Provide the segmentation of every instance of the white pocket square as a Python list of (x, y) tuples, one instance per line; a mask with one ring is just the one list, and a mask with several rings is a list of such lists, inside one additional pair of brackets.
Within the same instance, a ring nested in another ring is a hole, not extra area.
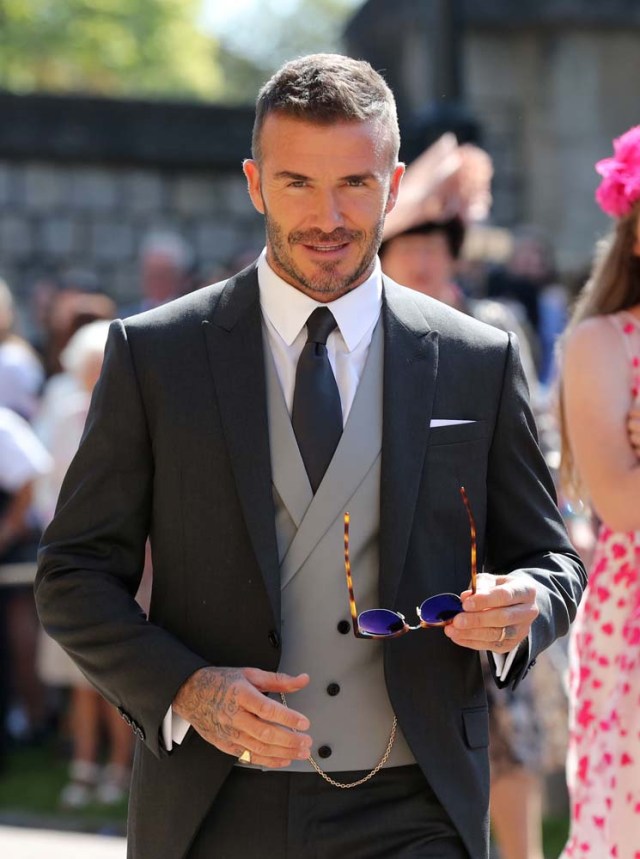
[(449, 419), (432, 419), (430, 422), (430, 427), (439, 427), (472, 423), (477, 422), (473, 420)]

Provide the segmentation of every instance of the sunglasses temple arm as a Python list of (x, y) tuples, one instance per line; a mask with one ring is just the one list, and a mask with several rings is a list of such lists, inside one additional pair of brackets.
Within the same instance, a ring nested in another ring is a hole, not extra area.
[(350, 611), (354, 635), (359, 638), (362, 637), (359, 626), (351, 571), (349, 545), (349, 534), (350, 514), (345, 511), (344, 518), (344, 560), (345, 570), (349, 600)]
[(470, 542), (471, 546), (470, 551), (471, 583), (472, 594), (476, 594), (477, 580), (477, 536), (475, 520), (473, 516), (467, 494), (464, 486), (460, 486), (460, 493), (466, 509), (468, 516), (470, 528)]

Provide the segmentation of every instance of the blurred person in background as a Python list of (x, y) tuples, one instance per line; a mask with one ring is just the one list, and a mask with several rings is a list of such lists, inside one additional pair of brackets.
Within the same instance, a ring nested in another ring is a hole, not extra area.
[(177, 233), (166, 231), (156, 231), (150, 233), (143, 241), (140, 252), (141, 299), (120, 308), (119, 315), (123, 318), (160, 306), (191, 291), (191, 277), (193, 261), (193, 254), (187, 242)]
[(494, 169), (486, 152), (471, 144), (458, 145), (455, 135), (445, 134), (408, 167), (402, 184), (398, 204), (386, 219), (380, 253), (383, 271), (396, 281), (503, 330), (519, 334), (520, 355), (534, 403), (537, 395), (537, 377), (528, 341), (516, 317), (507, 306), (498, 302), (466, 296), (456, 280), (468, 225), (486, 218), (491, 204), (490, 182)]
[(517, 315), (520, 323), (526, 330), (530, 339), (540, 381), (547, 390), (555, 379), (555, 345), (566, 324), (568, 300), (566, 287), (558, 282), (552, 245), (545, 231), (534, 225), (521, 225), (513, 231), (513, 244), (511, 252), (505, 264), (492, 267), (487, 277), (486, 290), (488, 297), (507, 303)]
[[(93, 802), (112, 804), (122, 801), (128, 792), (132, 751), (132, 735), (116, 709), (102, 698), (58, 644), (43, 632), (40, 640), (38, 667), (41, 678), (50, 687), (71, 687), (70, 726), (72, 742), (72, 756), (68, 782), (60, 794), (60, 804), (67, 808), (81, 808)], [(110, 322), (101, 320), (84, 325), (71, 338), (60, 356), (61, 366), (74, 382), (66, 391), (58, 389), (59, 402), (47, 430), (47, 441), (53, 464), (52, 469), (37, 482), (37, 509), (45, 525), (51, 520), (66, 471), (80, 443), (93, 389), (99, 379)], [(103, 767), (100, 763), (101, 741), (103, 729), (107, 739), (107, 762)]]
[(6, 282), (0, 278), (0, 406), (12, 409), (24, 418), (30, 421), (35, 414), (44, 378), (43, 368), (36, 354), (26, 340), (16, 334), (14, 330), (15, 313), (13, 296)]
[[(51, 464), (49, 455), (40, 443), (27, 422), (12, 410), (0, 406), (0, 566), (34, 561), (39, 533), (35, 528), (30, 514), (34, 479), (50, 470)], [(6, 728), (10, 710), (21, 714), (20, 739), (35, 739), (37, 734), (44, 729), (45, 716), (43, 691), (35, 673), (35, 619), (30, 587), (17, 586), (5, 587), (0, 580), (0, 759), (6, 744)]]
[[(401, 186), (396, 206), (386, 219), (380, 255), (383, 271), (398, 282), (441, 301), (498, 328), (518, 333), (522, 360), (534, 403), (537, 391), (537, 377), (527, 340), (516, 317), (507, 305), (488, 299), (467, 298), (456, 282), (459, 261), (468, 226), (487, 217), (491, 200), (490, 187), (492, 166), (488, 155), (476, 146), (467, 144), (460, 146), (451, 134), (441, 138), (408, 167)], [(487, 682), (490, 718), (491, 820), (501, 859), (542, 859), (542, 776), (544, 768), (555, 762), (559, 767), (565, 751), (564, 745), (552, 756), (544, 741), (552, 736), (551, 729), (545, 733), (546, 720), (542, 716), (537, 694), (540, 690), (531, 677), (514, 689), (499, 689)], [(565, 701), (558, 672), (552, 670), (544, 655), (538, 661), (537, 680), (553, 687), (554, 695), (548, 694), (545, 701), (555, 703), (551, 722), (564, 725), (566, 721)], [(487, 680), (490, 674), (489, 664), (484, 662)]]
[(62, 274), (58, 282), (58, 289), (52, 294), (48, 309), (43, 345), (46, 372), (48, 377), (61, 372), (60, 355), (74, 333), (81, 327), (92, 321), (103, 319), (113, 319), (116, 313), (116, 304), (104, 291), (98, 278), (93, 271), (82, 269), (70, 269)]
[(116, 304), (102, 289), (98, 278), (91, 270), (75, 269), (65, 273), (59, 282), (59, 289), (53, 294), (46, 326), (46, 348), (48, 375), (34, 420), (34, 426), (39, 437), (49, 450), (51, 446), (50, 432), (59, 422), (59, 410), (65, 410), (68, 397), (74, 394), (84, 397), (87, 393), (79, 383), (77, 376), (62, 365), (60, 356), (75, 333), (86, 325), (96, 321), (111, 321), (116, 315)]
[(633, 437), (640, 389), (640, 125), (614, 140), (614, 156), (597, 162), (596, 169), (602, 178), (595, 197), (603, 211), (615, 220), (609, 236), (598, 245), (590, 278), (580, 295), (563, 340), (561, 358), (562, 477), (566, 495), (589, 500), (601, 524), (588, 585), (570, 640), (570, 685), (571, 713), (567, 776), (571, 801), (571, 826), (563, 859), (588, 856), (637, 859), (640, 847), (640, 737), (638, 716), (640, 697), (640, 466), (628, 433)]

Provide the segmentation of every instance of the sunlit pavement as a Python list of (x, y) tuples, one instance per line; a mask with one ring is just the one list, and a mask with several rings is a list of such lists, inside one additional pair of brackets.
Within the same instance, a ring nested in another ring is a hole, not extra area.
[(0, 856), (4, 859), (126, 859), (126, 842), (124, 838), (82, 834), (56, 832), (48, 830), (37, 830), (24, 828), (0, 826)]

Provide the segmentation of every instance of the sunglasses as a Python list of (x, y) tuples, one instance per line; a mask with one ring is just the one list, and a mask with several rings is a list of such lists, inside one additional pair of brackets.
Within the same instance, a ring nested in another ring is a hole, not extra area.
[[(344, 518), (344, 559), (351, 615), (354, 634), (357, 638), (378, 639), (394, 638), (418, 629), (442, 627), (450, 623), (454, 617), (463, 610), (461, 597), (451, 593), (443, 593), (427, 598), (416, 610), (420, 622), (415, 626), (408, 625), (402, 613), (386, 609), (375, 609), (364, 611), (358, 615), (355, 601), (349, 551), (349, 533), (350, 515), (345, 511)], [(477, 566), (477, 544), (475, 523), (465, 488), (461, 486), (460, 493), (468, 515), (470, 527), (471, 565), (471, 581), (470, 586), (472, 593), (476, 594)]]

